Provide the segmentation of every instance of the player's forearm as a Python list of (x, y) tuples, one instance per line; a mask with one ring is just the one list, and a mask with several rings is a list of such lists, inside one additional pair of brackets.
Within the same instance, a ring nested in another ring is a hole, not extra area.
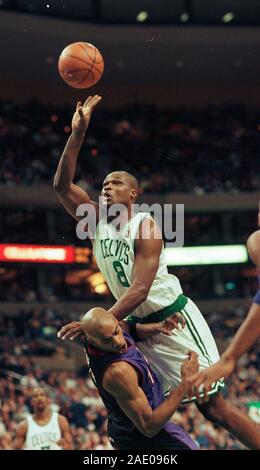
[(154, 437), (163, 427), (170, 419), (180, 404), (186, 393), (186, 387), (184, 382), (180, 382), (182, 383), (174, 390), (170, 394), (159, 407), (152, 411), (152, 413), (145, 423), (145, 429), (142, 431), (149, 437)]
[(140, 304), (146, 300), (147, 295), (144, 289), (140, 288), (136, 288), (134, 283), (123, 296), (108, 310), (111, 314), (115, 316), (119, 321), (124, 319), (128, 315), (134, 311)]
[(249, 348), (254, 344), (254, 343), (260, 336), (260, 304), (253, 303), (250, 308), (250, 309), (246, 318), (240, 327), (231, 343), (227, 349), (222, 355), (221, 360), (229, 360), (231, 359), (237, 361), (242, 354)]
[(75, 177), (76, 165), (78, 157), (84, 138), (85, 134), (82, 132), (77, 132), (73, 131), (69, 138), (65, 147), (62, 155), (60, 159), (54, 179), (54, 189), (58, 192), (62, 192), (67, 190)]

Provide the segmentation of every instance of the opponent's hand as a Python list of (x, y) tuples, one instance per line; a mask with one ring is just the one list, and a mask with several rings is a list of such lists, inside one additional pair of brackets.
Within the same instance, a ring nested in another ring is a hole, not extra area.
[(73, 116), (71, 125), (72, 129), (72, 131), (84, 134), (88, 127), (92, 113), (94, 109), (98, 103), (102, 98), (102, 97), (98, 95), (94, 95), (93, 97), (89, 96), (86, 100), (83, 105), (81, 101), (77, 102), (76, 110)]
[(181, 374), (182, 380), (185, 384), (186, 388), (186, 392), (190, 397), (191, 393), (191, 387), (189, 383), (188, 382), (188, 377), (189, 377), (194, 374), (199, 370), (199, 364), (197, 354), (193, 351), (189, 351), (188, 354), (188, 358), (183, 361), (181, 368)]
[(235, 361), (231, 359), (220, 359), (217, 363), (212, 366), (194, 374), (188, 377), (187, 381), (192, 389), (193, 393), (200, 401), (204, 400), (205, 402), (207, 399), (207, 394), (211, 389), (213, 384), (222, 378), (226, 378), (233, 372), (235, 365)]
[(58, 331), (57, 336), (59, 338), (64, 341), (65, 340), (73, 340), (84, 334), (84, 331), (83, 331), (81, 322), (77, 321), (72, 322), (65, 325)]
[(175, 329), (179, 330), (183, 329), (186, 325), (186, 321), (181, 312), (176, 312), (176, 313), (168, 317), (164, 322), (165, 329), (166, 327), (168, 331), (171, 331)]
[(155, 322), (143, 324), (141, 323), (137, 323), (136, 326), (136, 330), (138, 337), (142, 340), (148, 339), (157, 334), (162, 333), (169, 336), (171, 335), (171, 329), (168, 329), (165, 325), (165, 321), (161, 321), (163, 322)]

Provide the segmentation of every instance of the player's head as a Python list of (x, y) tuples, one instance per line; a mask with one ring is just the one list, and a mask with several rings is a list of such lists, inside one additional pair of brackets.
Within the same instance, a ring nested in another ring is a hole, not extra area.
[(250, 257), (254, 264), (258, 267), (260, 267), (260, 230), (257, 230), (250, 235), (247, 241), (247, 249)]
[(82, 328), (87, 337), (89, 341), (102, 351), (118, 353), (124, 353), (127, 349), (127, 344), (123, 334), (123, 332), (118, 322), (115, 317), (102, 308), (93, 308), (85, 314), (82, 320)]
[(31, 402), (35, 412), (44, 411), (48, 404), (48, 397), (45, 391), (42, 387), (35, 387), (32, 392), (32, 395)]
[(138, 181), (136, 177), (125, 171), (116, 171), (107, 175), (104, 180), (102, 189), (101, 194), (103, 198), (104, 204), (109, 207), (113, 204), (122, 204), (128, 206), (135, 203), (136, 200), (140, 191)]

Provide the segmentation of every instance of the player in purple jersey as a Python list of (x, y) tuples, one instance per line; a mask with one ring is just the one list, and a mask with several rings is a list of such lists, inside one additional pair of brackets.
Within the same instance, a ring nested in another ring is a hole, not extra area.
[(145, 357), (136, 346), (130, 335), (124, 331), (117, 320), (105, 310), (100, 308), (94, 308), (85, 315), (82, 321), (82, 329), (87, 337), (85, 348), (92, 378), (108, 411), (108, 433), (111, 443), (115, 449), (121, 450), (126, 449), (197, 450), (196, 444), (182, 428), (169, 420), (187, 392), (187, 377), (198, 370), (198, 364), (197, 355), (192, 351), (182, 366), (182, 382), (164, 401), (162, 388), (157, 376), (153, 373)]
[[(212, 383), (223, 377), (227, 378), (233, 371), (239, 358), (244, 354), (247, 349), (251, 347), (260, 335), (260, 230), (257, 230), (250, 235), (247, 241), (247, 248), (251, 259), (257, 267), (259, 284), (258, 289), (246, 318), (240, 327), (231, 343), (218, 362), (212, 366), (188, 378), (188, 381), (198, 397), (206, 396), (208, 390), (210, 390)], [(258, 226), (260, 229), (260, 203), (259, 201)]]

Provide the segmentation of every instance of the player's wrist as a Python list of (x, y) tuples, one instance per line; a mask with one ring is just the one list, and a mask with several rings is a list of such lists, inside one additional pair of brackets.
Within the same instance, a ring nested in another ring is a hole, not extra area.
[(87, 129), (82, 130), (78, 129), (72, 129), (72, 136), (74, 136), (74, 137), (83, 141), (85, 137), (85, 134)]
[(141, 325), (137, 323), (133, 323), (129, 322), (128, 325), (129, 329), (129, 333), (131, 337), (132, 337), (135, 342), (137, 341), (141, 341), (142, 339), (141, 335), (139, 325)]

